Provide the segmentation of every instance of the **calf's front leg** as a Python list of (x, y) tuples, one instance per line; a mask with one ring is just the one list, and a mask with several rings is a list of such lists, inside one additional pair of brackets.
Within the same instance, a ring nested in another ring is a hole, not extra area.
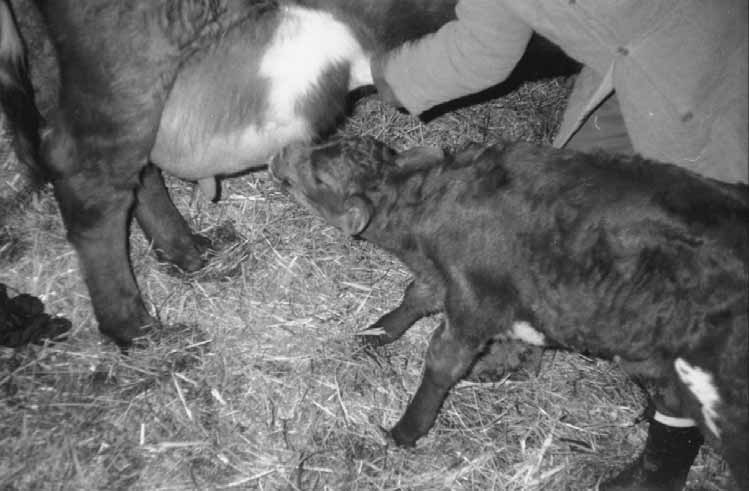
[(372, 346), (380, 346), (394, 342), (400, 337), (417, 321), (423, 317), (441, 311), (443, 307), (444, 292), (442, 287), (435, 285), (430, 282), (414, 279), (405, 290), (404, 296), (399, 306), (390, 312), (384, 315), (373, 324), (360, 333), (365, 344)]

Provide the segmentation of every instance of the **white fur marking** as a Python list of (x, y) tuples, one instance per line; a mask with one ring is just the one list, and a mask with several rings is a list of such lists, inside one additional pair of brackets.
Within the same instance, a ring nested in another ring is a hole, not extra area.
[(353, 60), (351, 64), (351, 70), (349, 86), (349, 90), (350, 90), (367, 85), (373, 85), (374, 83), (371, 71), (370, 61), (371, 61), (370, 57), (363, 54), (362, 55)]
[(667, 426), (679, 428), (683, 428), (694, 427), (698, 425), (693, 419), (689, 418), (679, 418), (671, 416), (666, 415), (656, 410), (653, 418), (654, 420), (663, 424)]
[(512, 332), (509, 334), (514, 338), (520, 340), (528, 344), (539, 346), (545, 346), (546, 343), (544, 335), (531, 326), (528, 322), (523, 321), (513, 323)]
[[(349, 63), (350, 69), (356, 68), (355, 72), (361, 72), (362, 59), (368, 59), (361, 46), (347, 26), (334, 18), (330, 13), (294, 6), (284, 6), (282, 18), (271, 42), (260, 63), (260, 74), (270, 80), (269, 108), (270, 120), (276, 121), (295, 120), (295, 106), (300, 97), (304, 96), (318, 81), (322, 73), (333, 64), (342, 62)], [(354, 73), (358, 77), (362, 77), (361, 73)], [(362, 83), (352, 79), (352, 83)]]
[(702, 411), (705, 423), (712, 432), (718, 437), (720, 437), (720, 431), (717, 426), (716, 420), (718, 419), (717, 407), (720, 402), (720, 398), (713, 380), (712, 375), (698, 367), (691, 365), (682, 358), (677, 358), (674, 363), (676, 371), (681, 380), (695, 396), (702, 406)]

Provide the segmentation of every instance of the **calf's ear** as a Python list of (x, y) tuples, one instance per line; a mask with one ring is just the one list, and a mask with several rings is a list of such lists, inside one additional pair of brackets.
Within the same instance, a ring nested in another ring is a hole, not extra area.
[(367, 199), (361, 196), (354, 196), (347, 198), (344, 204), (344, 213), (340, 216), (338, 226), (343, 232), (349, 235), (358, 235), (365, 229), (369, 222), (372, 214), (372, 205)]
[(415, 169), (433, 166), (437, 164), (443, 160), (445, 156), (442, 148), (422, 146), (412, 148), (404, 151), (397, 155), (395, 162), (398, 167), (404, 170)]

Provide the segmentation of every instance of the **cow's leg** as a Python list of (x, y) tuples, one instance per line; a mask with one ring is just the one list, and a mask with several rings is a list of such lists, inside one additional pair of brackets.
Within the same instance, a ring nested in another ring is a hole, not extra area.
[(53, 171), (55, 191), (70, 239), (76, 249), (101, 331), (121, 345), (127, 345), (154, 322), (144, 306), (129, 264), (127, 234), (128, 220), (133, 208), (141, 171), (147, 164), (159, 123), (165, 99), (183, 55), (180, 47), (195, 38), (204, 25), (204, 16), (191, 16), (193, 7), (206, 10), (205, 2), (126, 2), (104, 1), (96, 3), (58, 0), (39, 4), (60, 61), (61, 84), (59, 113), (44, 144), (45, 159)]
[(379, 346), (391, 343), (397, 339), (418, 320), (423, 317), (440, 311), (443, 307), (444, 292), (442, 287), (433, 285), (432, 283), (415, 279), (407, 287), (400, 305), (395, 309), (384, 315), (372, 325), (360, 333), (364, 343), (373, 346)]
[(116, 186), (103, 176), (80, 173), (54, 181), (55, 192), (68, 233), (68, 237), (78, 254), (83, 276), (87, 285), (100, 331), (122, 346), (127, 345), (136, 337), (143, 335), (154, 321), (148, 313), (142, 301), (130, 267), (127, 251), (127, 230), (129, 213), (134, 201), (133, 188)]
[(169, 196), (160, 172), (153, 164), (149, 164), (143, 170), (141, 177), (141, 185), (136, 191), (135, 216), (147, 238), (152, 242), (155, 253), (159, 259), (173, 263), (181, 269), (188, 272), (196, 271), (202, 267), (205, 262), (202, 255), (210, 246), (210, 240), (198, 234), (193, 234), (185, 220), (173, 204)]
[[(131, 114), (132, 120), (119, 121), (96, 114), (105, 133), (98, 133), (94, 121), (87, 121), (86, 132), (71, 130), (70, 111), (63, 109), (45, 143), (45, 156), (59, 176), (53, 181), (55, 193), (68, 234), (69, 239), (77, 251), (83, 275), (89, 291), (100, 331), (122, 346), (128, 346), (135, 337), (143, 336), (155, 322), (144, 306), (130, 266), (128, 254), (128, 229), (130, 214), (135, 203), (135, 191), (139, 184), (139, 174), (146, 164), (151, 142), (158, 120), (146, 111), (140, 114)], [(96, 97), (79, 99), (82, 105), (96, 104)], [(109, 104), (128, 104), (113, 94)], [(84, 118), (77, 114), (77, 124)], [(84, 114), (95, 116), (94, 111)], [(81, 136), (74, 139), (74, 132)]]

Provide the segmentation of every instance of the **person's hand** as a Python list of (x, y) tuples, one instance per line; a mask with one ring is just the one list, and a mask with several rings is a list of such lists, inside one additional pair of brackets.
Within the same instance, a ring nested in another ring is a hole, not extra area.
[(385, 68), (387, 61), (387, 53), (382, 53), (373, 57), (370, 63), (370, 68), (374, 84), (378, 92), (380, 98), (384, 101), (399, 108), (403, 106), (397, 98), (393, 90), (387, 82), (385, 78)]

